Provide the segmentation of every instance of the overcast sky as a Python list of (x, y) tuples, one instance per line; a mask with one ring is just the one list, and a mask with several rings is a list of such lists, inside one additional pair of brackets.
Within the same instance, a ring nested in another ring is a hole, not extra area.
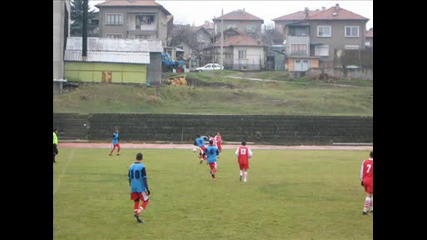
[[(264, 20), (264, 25), (271, 26), (275, 25), (272, 19), (303, 10), (306, 6), (311, 10), (321, 9), (323, 6), (327, 9), (338, 3), (340, 7), (370, 19), (366, 25), (366, 29), (373, 28), (373, 0), (366, 0), (352, 1), (348, 0), (336, 1), (306, 1), (284, 0), (265, 1), (263, 0), (240, 0), (236, 1), (226, 0), (208, 1), (202, 0), (198, 1), (194, 0), (190, 1), (172, 0), (156, 0), (157, 3), (162, 5), (166, 9), (173, 15), (175, 24), (188, 24), (198, 26), (204, 24), (205, 20), (211, 22), (214, 17), (220, 17), (222, 9), (224, 14), (240, 9), (245, 9), (245, 11)], [(91, 6), (105, 1), (88, 0)]]

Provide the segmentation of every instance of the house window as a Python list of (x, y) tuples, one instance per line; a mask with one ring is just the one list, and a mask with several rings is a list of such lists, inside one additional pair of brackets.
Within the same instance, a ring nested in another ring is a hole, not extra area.
[(315, 56), (329, 56), (329, 46), (327, 45), (316, 45), (314, 51), (315, 49)]
[(235, 25), (226, 25), (226, 29), (237, 29), (237, 26)]
[(308, 49), (307, 44), (291, 44), (291, 54), (294, 55), (308, 55)]
[(288, 35), (291, 36), (308, 36), (309, 34), (309, 27), (305, 26), (290, 26)]
[(246, 59), (246, 50), (239, 50), (238, 53), (238, 58), (241, 59)]
[(344, 49), (349, 50), (358, 50), (360, 48), (359, 45), (346, 45), (345, 44)]
[(331, 26), (318, 26), (317, 29), (317, 36), (320, 37), (331, 37)]
[(346, 26), (345, 29), (345, 37), (359, 37), (359, 26)]
[(106, 14), (106, 24), (109, 25), (123, 25), (123, 15), (121, 14)]
[(135, 35), (135, 39), (150, 39), (150, 36), (148, 35)]
[(122, 34), (106, 34), (106, 38), (114, 38), (119, 39), (117, 38), (122, 38)]
[(247, 33), (248, 32), (252, 32), (252, 33), (256, 32), (256, 28), (257, 29), (255, 25), (250, 25), (246, 26)]
[(141, 29), (141, 26), (154, 24), (154, 16), (152, 15), (136, 15), (136, 29)]

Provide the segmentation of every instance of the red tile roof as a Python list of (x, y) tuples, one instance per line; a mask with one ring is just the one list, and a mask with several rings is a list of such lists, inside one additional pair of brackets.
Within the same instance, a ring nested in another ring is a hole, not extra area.
[(195, 30), (201, 32), (199, 31), (203, 31), (211, 37), (214, 36), (214, 29), (207, 29), (203, 27), (198, 27), (196, 28), (195, 29)]
[(373, 38), (373, 28), (372, 28), (367, 31), (366, 32), (365, 37), (369, 37)]
[[(294, 13), (286, 15), (273, 19), (273, 21), (277, 21), (294, 20), (304, 20), (306, 18), (305, 15), (305, 11), (299, 11)], [(320, 10), (316, 10), (312, 11), (308, 11), (309, 16), (312, 16), (320, 12)]]
[[(234, 36), (224, 40), (223, 46), (227, 47), (230, 46), (264, 46), (261, 41), (259, 41), (251, 37), (243, 35), (237, 35), (235, 36)], [(214, 43), (215, 48), (216, 47), (220, 47), (221, 45), (221, 40), (219, 40)]]
[(309, 15), (306, 19), (305, 15), (305, 11), (300, 11), (273, 19), (273, 21), (297, 20), (364, 20), (368, 21), (369, 19), (367, 18), (347, 10), (342, 8), (337, 4), (337, 5), (325, 10), (320, 10), (308, 11)]
[(94, 5), (97, 6), (162, 6), (153, 0), (107, 0), (107, 1)]
[(203, 27), (204, 28), (207, 30), (212, 29), (214, 29), (214, 23), (212, 22), (207, 22), (204, 24), (199, 26), (199, 28)]
[(243, 10), (236, 10), (234, 11), (233, 11), (224, 15), (213, 19), (213, 21), (220, 21), (221, 19), (225, 20), (229, 20), (248, 21), (260, 21), (264, 24), (264, 20), (249, 13)]
[(167, 15), (173, 15), (161, 5), (157, 3), (153, 0), (108, 0), (105, 2), (94, 5), (98, 8), (101, 7), (152, 7), (159, 8)]
[(337, 4), (337, 5), (326, 10), (320, 12), (314, 15), (309, 17), (310, 20), (364, 20), (368, 21), (369, 19), (367, 18), (347, 10), (342, 8)]
[(159, 8), (167, 15), (173, 15), (161, 5), (157, 3), (153, 0), (108, 0), (105, 2), (94, 5), (98, 8), (101, 7), (114, 7), (119, 6), (144, 7), (152, 7)]

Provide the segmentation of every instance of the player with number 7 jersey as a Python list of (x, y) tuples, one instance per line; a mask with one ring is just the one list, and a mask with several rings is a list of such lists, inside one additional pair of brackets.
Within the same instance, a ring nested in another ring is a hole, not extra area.
[(364, 160), (361, 167), (360, 174), (361, 185), (363, 186), (366, 193), (367, 194), (365, 199), (363, 211), (363, 215), (369, 215), (369, 213), (373, 213), (373, 151), (371, 151), (368, 159)]

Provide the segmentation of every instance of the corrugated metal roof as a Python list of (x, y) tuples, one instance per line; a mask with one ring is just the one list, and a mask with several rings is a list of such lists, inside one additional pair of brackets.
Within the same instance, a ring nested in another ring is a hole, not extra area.
[[(87, 39), (88, 46), (87, 51), (107, 51), (130, 52), (150, 52), (151, 50), (148, 45), (148, 41), (141, 39), (124, 39), (102, 38), (95, 38), (91, 37)], [(67, 40), (67, 45), (66, 50), (82, 50), (82, 37), (68, 37)], [(155, 43), (151, 44), (150, 43), (150, 47), (156, 48)], [(161, 41), (156, 41), (161, 46)]]
[(101, 51), (103, 52), (97, 51), (88, 51), (87, 54), (86, 60), (83, 59), (81, 50), (65, 50), (64, 61), (73, 61), (96, 62), (120, 63), (148, 64), (150, 63), (150, 56), (148, 52), (115, 52)]
[(161, 41), (157, 40), (127, 39), (96, 38), (88, 38), (87, 55), (85, 61), (82, 56), (82, 37), (69, 37), (67, 40), (67, 45), (64, 57), (64, 61), (75, 61), (98, 62), (130, 63), (146, 64), (150, 63), (150, 52), (163, 52)]

